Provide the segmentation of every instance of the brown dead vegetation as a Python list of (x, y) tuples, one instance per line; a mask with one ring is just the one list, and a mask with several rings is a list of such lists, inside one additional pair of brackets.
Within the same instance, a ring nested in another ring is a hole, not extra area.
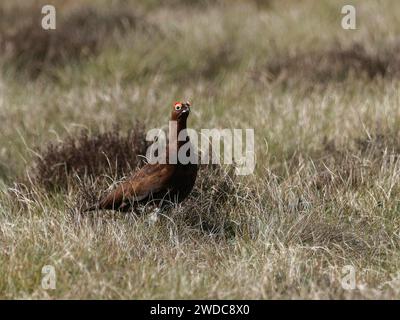
[(83, 179), (87, 176), (95, 178), (103, 176), (108, 176), (116, 179), (120, 178), (134, 169), (144, 161), (142, 157), (146, 152), (147, 144), (145, 140), (145, 132), (142, 126), (138, 124), (126, 134), (121, 134), (120, 130), (116, 127), (112, 130), (102, 133), (89, 134), (87, 130), (83, 131), (75, 137), (67, 137), (65, 141), (58, 143), (50, 143), (43, 149), (38, 151), (38, 155), (32, 167), (31, 177), (34, 183), (48, 190), (67, 188), (72, 179)]
[(117, 34), (123, 34), (130, 29), (139, 29), (143, 31), (148, 25), (140, 14), (127, 8), (113, 9), (107, 12), (102, 12), (89, 7), (72, 10), (64, 16), (57, 14), (57, 26), (55, 30), (44, 30), (41, 26), (42, 16), (38, 7), (26, 8), (1, 9), (0, 16), (4, 18), (0, 25), (0, 49), (17, 71), (24, 72), (34, 77), (45, 71), (50, 71), (51, 67), (77, 61), (99, 53), (100, 49)]
[(317, 51), (303, 52), (298, 52), (294, 54), (284, 54), (271, 61), (269, 61), (263, 71), (257, 71), (253, 74), (255, 79), (259, 79), (276, 80), (284, 82), (301, 81), (308, 81), (314, 83), (320, 83), (339, 82), (351, 77), (365, 77), (371, 79), (378, 77), (400, 77), (400, 60), (398, 57), (398, 45), (389, 45), (379, 53), (371, 53), (362, 45), (356, 43), (349, 47), (345, 47), (337, 45), (329, 49)]

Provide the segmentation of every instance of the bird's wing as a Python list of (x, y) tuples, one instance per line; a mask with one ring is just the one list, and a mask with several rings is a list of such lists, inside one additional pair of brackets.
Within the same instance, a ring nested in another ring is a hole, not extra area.
[(102, 199), (99, 204), (99, 209), (112, 209), (120, 207), (126, 200), (133, 201), (139, 201), (144, 199), (155, 193), (165, 189), (171, 176), (173, 173), (172, 167), (168, 165), (156, 164), (148, 164), (143, 167), (135, 174)]

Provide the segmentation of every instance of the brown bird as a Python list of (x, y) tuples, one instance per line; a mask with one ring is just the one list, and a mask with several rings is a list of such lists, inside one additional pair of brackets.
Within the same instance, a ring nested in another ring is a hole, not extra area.
[[(185, 144), (190, 142), (188, 136), (185, 141), (178, 141), (179, 133), (187, 128), (187, 121), (190, 111), (190, 102), (176, 102), (173, 106), (171, 114), (171, 121), (176, 121), (177, 132), (169, 132), (169, 140), (166, 149), (165, 159), (166, 163), (147, 164), (129, 178), (100, 200), (97, 204), (83, 211), (102, 210), (110, 210), (127, 211), (131, 209), (136, 209), (138, 205), (146, 205), (151, 204), (157, 206), (159, 210), (163, 209), (166, 205), (183, 201), (190, 193), (194, 185), (196, 178), (198, 169), (197, 164), (193, 163), (183, 164), (177, 156), (180, 148)], [(176, 159), (176, 162), (168, 161), (171, 159)]]

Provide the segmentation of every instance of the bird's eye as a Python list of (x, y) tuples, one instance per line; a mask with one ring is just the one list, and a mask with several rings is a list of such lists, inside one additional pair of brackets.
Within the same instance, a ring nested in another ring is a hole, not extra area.
[(179, 103), (178, 105), (175, 105), (175, 110), (179, 111), (179, 109), (180, 111), (182, 107)]

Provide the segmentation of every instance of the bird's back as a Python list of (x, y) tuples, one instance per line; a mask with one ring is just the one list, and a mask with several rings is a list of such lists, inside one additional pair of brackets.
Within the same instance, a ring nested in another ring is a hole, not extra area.
[(97, 207), (92, 209), (121, 210), (125, 210), (138, 204), (144, 204), (151, 201), (158, 205), (161, 201), (166, 204), (170, 202), (181, 202), (189, 195), (194, 185), (197, 174), (197, 164), (147, 164), (102, 199), (100, 201)]
[(169, 185), (169, 181), (174, 172), (174, 168), (170, 165), (164, 164), (147, 164), (143, 167), (132, 176), (120, 184), (117, 188), (112, 191), (102, 199), (100, 200), (98, 209), (111, 209), (116, 210), (124, 208), (140, 202), (146, 201), (150, 198), (154, 197), (157, 193), (161, 192)]

